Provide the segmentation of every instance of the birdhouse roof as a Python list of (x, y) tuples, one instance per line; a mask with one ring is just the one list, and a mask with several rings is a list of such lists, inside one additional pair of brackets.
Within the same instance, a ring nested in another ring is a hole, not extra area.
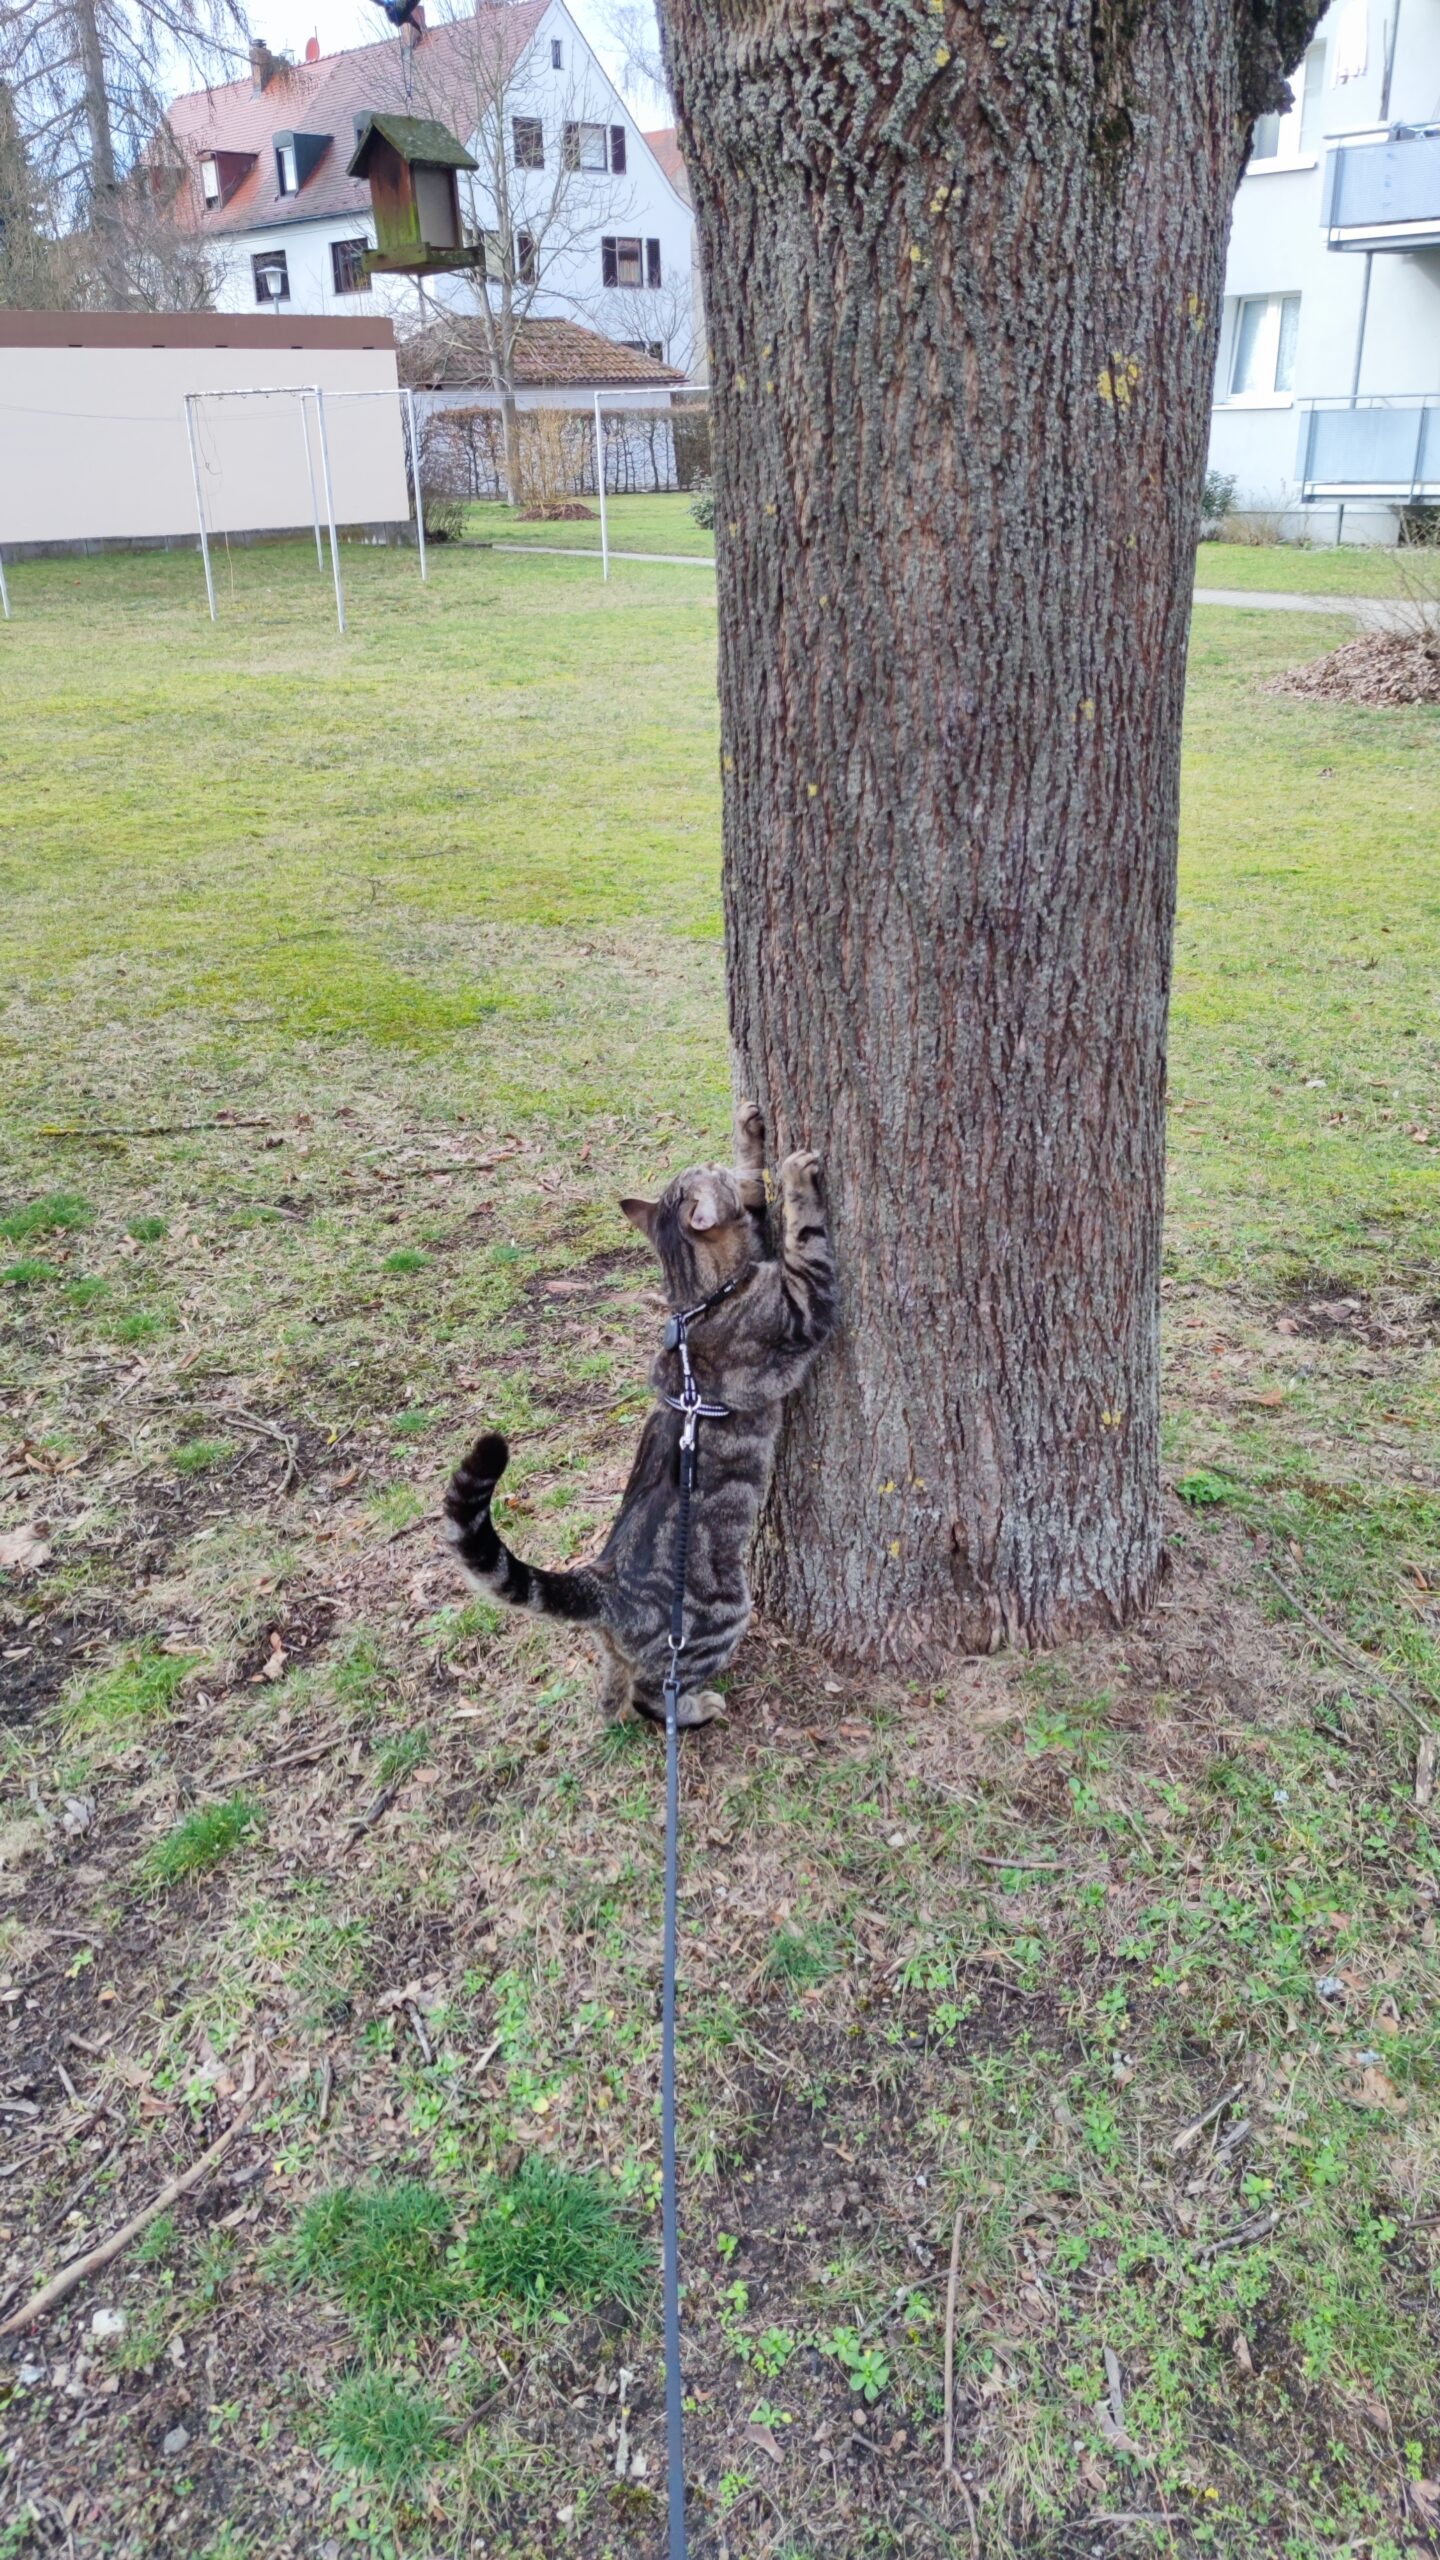
[(367, 173), (372, 146), (377, 137), (389, 144), (407, 164), (437, 166), (474, 171), (478, 164), (470, 153), (445, 126), (436, 120), (374, 112), (367, 115), (358, 131), (355, 150), (348, 164), (347, 175), (359, 178)]

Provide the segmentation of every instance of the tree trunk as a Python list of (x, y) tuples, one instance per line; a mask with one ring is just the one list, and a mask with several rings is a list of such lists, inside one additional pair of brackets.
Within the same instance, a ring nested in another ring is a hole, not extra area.
[(95, 0), (72, 0), (89, 152), (91, 215), (101, 275), (111, 302), (128, 300), (118, 198), (118, 179), (106, 71)]
[(519, 507), (522, 491), (519, 452), (519, 413), (513, 382), (503, 379), (498, 385), (501, 420), (506, 500), (513, 507)]
[(759, 0), (666, 0), (666, 39), (701, 240), (713, 377), (728, 982), (737, 1079), (765, 1105), (779, 1151), (804, 1140), (823, 1151), (843, 1289), (844, 1333), (793, 1412), (756, 1554), (756, 1596), (793, 1631), (854, 1657), (910, 1663), (1127, 1620), (1150, 1601), (1162, 1566), (1157, 1367), (1166, 1056), (1184, 659), (1229, 214), (1254, 115), (1275, 102), (1318, 14), (1283, 0), (1023, 0), (1020, 6), (857, 0), (807, 12)]

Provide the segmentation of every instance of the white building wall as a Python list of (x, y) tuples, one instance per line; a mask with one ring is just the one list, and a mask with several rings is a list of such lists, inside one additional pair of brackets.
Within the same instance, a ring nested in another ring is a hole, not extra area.
[[(312, 501), (300, 402), (288, 390), (317, 383), (327, 392), (327, 426), (337, 523), (403, 524), (409, 509), (394, 348), (346, 349), (277, 345), (117, 344), (40, 345), (8, 342), (51, 315), (0, 315), (0, 544), (158, 540), (196, 534), (198, 525), (185, 410), (186, 393), (288, 388), (285, 398), (201, 400), (194, 410), (208, 525), (215, 532), (267, 532), (310, 525)], [(83, 338), (90, 315), (79, 314), (72, 327)], [(319, 481), (318, 450), (311, 425), (311, 458)], [(145, 327), (167, 328), (164, 315)]]
[[(1380, 122), (1386, 45), (1399, 7), (1387, 122), (1426, 121), (1440, 112), (1440, 9), (1433, 0), (1339, 0), (1322, 21), (1308, 59), (1297, 112), (1282, 129), (1280, 155), (1252, 162), (1238, 192), (1232, 227), (1210, 451), (1211, 469), (1236, 477), (1236, 506), (1277, 516), (1287, 531), (1325, 542), (1337, 536), (1336, 503), (1299, 504), (1306, 400), (1345, 398), (1354, 391), (1400, 397), (1440, 393), (1440, 249), (1377, 252), (1373, 258), (1357, 379), (1366, 260), (1358, 251), (1331, 251), (1321, 222), (1327, 137), (1373, 128)], [(1233, 382), (1241, 306), (1246, 297), (1300, 296), (1292, 382), (1287, 389), (1242, 393)], [(1349, 540), (1393, 540), (1398, 525), (1394, 506), (1354, 499), (1346, 504), (1342, 535)], [(1353, 52), (1358, 11), (1365, 13), (1365, 70), (1344, 82), (1335, 76)]]
[[(626, 171), (622, 176), (587, 175), (570, 183), (548, 256), (542, 247), (542, 284), (526, 307), (527, 316), (569, 318), (616, 338), (641, 336), (649, 290), (606, 288), (602, 274), (601, 237), (617, 233), (661, 242), (662, 295), (694, 306), (694, 218), (644, 142), (640, 128), (564, 5), (555, 0), (509, 82), (504, 107), (507, 129), (514, 114), (540, 116), (545, 128), (545, 170), (537, 173), (512, 172), (511, 183), (522, 219), (527, 200), (535, 206), (537, 227), (554, 189), (565, 121), (585, 120), (626, 128)], [(235, 313), (257, 309), (252, 260), (275, 249), (285, 251), (290, 292), (288, 301), (271, 307), (280, 327), (286, 313), (362, 317), (384, 313), (403, 329), (421, 325), (437, 305), (473, 312), (479, 299), (479, 276), (380, 277), (363, 293), (335, 292), (330, 245), (364, 235), (373, 246), (374, 222), (345, 214), (312, 221), (299, 218), (216, 241), (218, 308)], [(470, 193), (467, 215), (482, 230), (491, 216), (482, 170), (460, 186)], [(417, 59), (415, 112), (434, 112), (434, 103), (424, 98), (423, 46)], [(562, 68), (551, 70), (552, 40), (562, 44)], [(336, 136), (332, 149), (348, 153), (348, 137)], [(466, 143), (481, 157), (474, 133)]]

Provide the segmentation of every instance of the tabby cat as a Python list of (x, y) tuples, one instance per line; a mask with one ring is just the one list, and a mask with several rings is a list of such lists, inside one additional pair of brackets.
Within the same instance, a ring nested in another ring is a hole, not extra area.
[[(702, 1165), (678, 1176), (655, 1203), (631, 1197), (619, 1205), (656, 1251), (671, 1307), (691, 1311), (724, 1289), (727, 1293), (691, 1324), (688, 1348), (700, 1395), (727, 1413), (701, 1422), (687, 1574), (680, 1724), (702, 1725), (723, 1709), (720, 1695), (705, 1685), (729, 1665), (751, 1616), (747, 1555), (778, 1439), (782, 1401), (799, 1386), (835, 1325), (835, 1269), (821, 1198), (819, 1158), (807, 1149), (789, 1154), (778, 1174), (778, 1253), (766, 1198), (764, 1121), (753, 1103), (741, 1108), (736, 1170)], [(649, 1415), (616, 1521), (599, 1556), (574, 1572), (553, 1572), (528, 1565), (508, 1552), (491, 1521), (491, 1500), (508, 1461), (508, 1445), (497, 1431), (482, 1435), (454, 1476), (446, 1497), (447, 1535), (471, 1581), (491, 1595), (542, 1614), (588, 1625), (601, 1653), (601, 1707), (614, 1718), (633, 1710), (661, 1724), (674, 1579), (681, 1417), (663, 1398), (681, 1388), (679, 1353), (662, 1348), (650, 1372), (659, 1401)]]

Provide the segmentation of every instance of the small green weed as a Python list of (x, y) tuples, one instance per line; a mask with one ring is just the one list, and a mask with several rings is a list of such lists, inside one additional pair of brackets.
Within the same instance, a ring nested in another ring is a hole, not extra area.
[(467, 2235), (460, 2253), (466, 2274), (482, 2296), (503, 2298), (535, 2310), (553, 2301), (582, 2302), (612, 2301), (628, 2311), (636, 2307), (650, 2271), (650, 2252), (622, 2215), (612, 2189), (594, 2175), (568, 2171), (544, 2159), (532, 2158), (504, 2185)]
[(102, 1301), (109, 1293), (109, 1285), (104, 1279), (92, 1275), (75, 1280), (68, 1285), (66, 1292), (67, 1301), (74, 1308), (83, 1310)]
[(166, 2212), (157, 2217), (136, 2243), (133, 2255), (136, 2264), (147, 2266), (162, 2265), (175, 2255), (180, 2241), (179, 2226), (174, 2212)]
[(781, 1929), (777, 1932), (766, 1959), (766, 1970), (770, 1978), (798, 1989), (814, 1986), (829, 1978), (839, 1967), (841, 1959), (834, 1931), (826, 1926), (806, 1930)]
[(383, 1743), (378, 1750), (374, 1773), (378, 1786), (400, 1785), (423, 1764), (431, 1749), (429, 1732), (423, 1727), (414, 1731), (392, 1737)]
[(147, 1722), (167, 1713), (187, 1675), (200, 1659), (197, 1655), (173, 1655), (144, 1650), (87, 1679), (71, 1692), (61, 1709), (71, 1732), (90, 1732), (134, 1722)]
[(263, 1817), (257, 1803), (238, 1792), (227, 1799), (198, 1809), (186, 1817), (148, 1851), (141, 1865), (144, 1881), (159, 1890), (217, 1865), (247, 1838)]
[(259, 2547), (248, 2533), (243, 2533), (226, 2520), (220, 2526), (214, 2536), (205, 2542), (200, 2551), (199, 2560), (261, 2560)]
[(379, 2480), (392, 2490), (405, 2486), (441, 2457), (448, 2441), (445, 2415), (438, 2401), (381, 2373), (366, 2373), (350, 2377), (338, 2386), (328, 2410), (324, 2436), (325, 2450), (338, 2467)]
[(198, 1474), (220, 1466), (230, 1460), (235, 1454), (235, 1444), (229, 1440), (199, 1437), (176, 1445), (171, 1453), (171, 1463), (180, 1474)]
[(1237, 1488), (1230, 1479), (1212, 1470), (1200, 1467), (1178, 1481), (1176, 1489), (1181, 1498), (1194, 1508), (1206, 1508), (1222, 1505), (1234, 1499)]
[(751, 2361), (755, 2372), (765, 2379), (775, 2379), (783, 2372), (796, 2350), (797, 2341), (793, 2333), (780, 2327), (770, 2325), (753, 2342)]
[(33, 1257), (26, 1257), (0, 1270), (0, 1285), (22, 1288), (42, 1285), (56, 1280), (61, 1276), (55, 1266)]
[(425, 1499), (413, 1486), (401, 1483), (381, 1488), (368, 1506), (370, 1515), (378, 1527), (393, 1535), (423, 1516), (427, 1507)]
[(411, 1408), (394, 1415), (390, 1429), (401, 1438), (418, 1438), (431, 1428), (436, 1418), (432, 1412), (424, 1408)]
[(162, 1239), (168, 1232), (167, 1221), (157, 1216), (142, 1216), (129, 1221), (125, 1232), (133, 1240), (140, 1243), (154, 1243)]
[(83, 1230), (93, 1224), (94, 1212), (89, 1203), (78, 1194), (56, 1191), (39, 1197), (0, 1220), (0, 1237), (18, 1243), (55, 1232)]
[(862, 2345), (858, 2334), (853, 2328), (841, 2327), (818, 2341), (822, 2352), (833, 2357), (847, 2374), (852, 2390), (862, 2394), (868, 2404), (873, 2404), (888, 2386), (890, 2379), (889, 2362), (879, 2347)]
[(427, 1269), (429, 1257), (419, 1249), (402, 1247), (385, 1256), (381, 1264), (381, 1271), (396, 1275), (412, 1274)]
[(356, 1631), (346, 1649), (330, 1670), (329, 1682), (337, 1704), (359, 1715), (374, 1714), (384, 1702), (391, 1683), (391, 1674), (381, 1646), (373, 1635), (362, 1629)]
[(450, 2256), (453, 2222), (450, 2206), (438, 2190), (417, 2182), (398, 2182), (365, 2189), (345, 2186), (320, 2197), (303, 2211), (290, 2251), (296, 2275), (336, 2294), (359, 2327), (376, 2342), (435, 2327), (454, 2313), (460, 2292)]
[(505, 1613), (499, 1605), (485, 1600), (476, 1599), (460, 1605), (448, 1604), (437, 1611), (427, 1623), (424, 1632), (427, 1642), (446, 1654), (456, 1651), (464, 1644), (478, 1637), (492, 1637), (498, 1634), (504, 1621)]
[(114, 1339), (119, 1343), (129, 1345), (155, 1339), (168, 1329), (166, 1317), (154, 1309), (137, 1308), (119, 1317), (112, 1330)]

